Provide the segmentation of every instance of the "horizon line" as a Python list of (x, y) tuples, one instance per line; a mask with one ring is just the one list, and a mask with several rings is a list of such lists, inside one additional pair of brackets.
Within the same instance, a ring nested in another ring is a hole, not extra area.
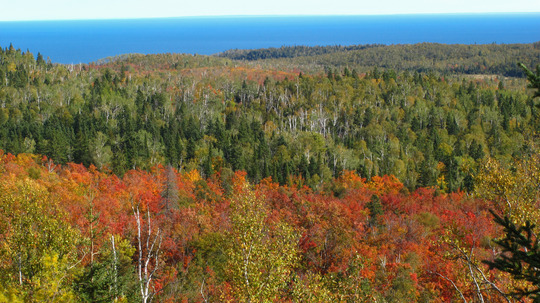
[(257, 14), (224, 15), (197, 15), (175, 16), (142, 17), (128, 17), (106, 18), (85, 18), (71, 19), (67, 18), (53, 19), (38, 19), (16, 20), (0, 20), (0, 23), (15, 22), (50, 22), (73, 21), (116, 21), (139, 20), (173, 19), (188, 19), (235, 18), (280, 18), (287, 17), (291, 18), (314, 17), (368, 17), (385, 16), (389, 17), (394, 16), (442, 16), (477, 15), (533, 15), (537, 14), (540, 15), (540, 11), (536, 12), (453, 12), (443, 13), (439, 12), (429, 13), (383, 13), (379, 14), (375, 13), (371, 14), (273, 14), (269, 15)]

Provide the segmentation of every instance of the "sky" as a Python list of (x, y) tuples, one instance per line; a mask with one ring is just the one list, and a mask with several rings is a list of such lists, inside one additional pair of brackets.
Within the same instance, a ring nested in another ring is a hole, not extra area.
[(0, 21), (49, 20), (96, 19), (156, 18), (161, 17), (252, 15), (364, 15), (399, 14), (466, 13), (535, 12), (540, 12), (540, 0), (261, 0), (122, 0), (7, 0), (1, 5), (0, 14)]

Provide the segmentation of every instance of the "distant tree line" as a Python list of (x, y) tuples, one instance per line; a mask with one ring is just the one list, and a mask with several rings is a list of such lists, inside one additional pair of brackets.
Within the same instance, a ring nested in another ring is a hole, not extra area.
[(228, 50), (217, 55), (221, 57), (225, 57), (236, 60), (246, 60), (250, 61), (255, 60), (286, 58), (293, 58), (305, 56), (312, 56), (357, 50), (361, 50), (369, 48), (380, 47), (385, 46), (380, 44), (369, 44), (365, 45), (359, 45), (343, 46), (339, 45), (327, 46), (283, 46), (279, 48), (252, 49), (246, 50), (236, 49)]
[(495, 74), (510, 77), (520, 77), (524, 75), (523, 70), (516, 66), (516, 62), (521, 62), (528, 66), (535, 66), (540, 63), (540, 42), (528, 44), (502, 44), (468, 45), (455, 44), (451, 45), (432, 43), (422, 43), (410, 45), (382, 45), (378, 44), (345, 46), (285, 46), (278, 48), (247, 50), (232, 50), (219, 54), (219, 56), (237, 60), (253, 61), (274, 59), (273, 64), (279, 63), (281, 59), (290, 64), (297, 64), (306, 66), (315, 64), (322, 67), (335, 66), (354, 68), (360, 71), (370, 70), (375, 67), (422, 72), (436, 72), (442, 74)]

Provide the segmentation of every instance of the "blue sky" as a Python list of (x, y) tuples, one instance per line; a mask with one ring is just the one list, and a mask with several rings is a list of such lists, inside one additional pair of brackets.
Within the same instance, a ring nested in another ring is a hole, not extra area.
[(82, 19), (109, 19), (196, 16), (237, 15), (352, 15), (440, 13), (475, 13), (498, 12), (540, 12), (540, 0), (405, 0), (261, 0), (150, 0), (30, 0), (7, 0), (1, 5), (0, 14), (0, 21), (37, 20)]

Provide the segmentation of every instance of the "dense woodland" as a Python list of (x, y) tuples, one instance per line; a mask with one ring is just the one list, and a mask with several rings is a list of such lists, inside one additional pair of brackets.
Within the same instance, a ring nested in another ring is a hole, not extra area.
[(472, 190), (472, 178), (477, 162), (487, 156), (508, 159), (527, 151), (526, 139), (540, 127), (536, 108), (525, 87), (525, 80), (500, 76), (474, 77), (460, 75), (442, 76), (432, 73), (373, 69), (364, 71), (330, 68), (323, 74), (304, 74), (300, 71), (265, 70), (221, 58), (183, 55), (128, 56), (106, 64), (69, 66), (47, 64), (40, 55), (35, 60), (32, 54), (9, 49), (3, 50), (0, 77), (3, 85), (0, 94), (0, 148), (11, 153), (34, 153), (48, 156), (58, 163), (74, 162), (106, 168), (119, 175), (133, 168), (148, 169), (159, 163), (183, 170), (197, 169), (207, 177), (222, 169), (247, 171), (249, 180), (256, 183), (269, 176), (282, 185), (291, 183), (292, 178), (301, 177), (312, 189), (338, 176), (342, 170), (354, 170), (364, 177), (394, 175), (410, 189), (437, 185), (444, 190)]
[(517, 302), (533, 295), (539, 281), (523, 279), (505, 268), (502, 257), (513, 253), (502, 245), (513, 239), (496, 241), (514, 224), (534, 230), (524, 241), (535, 242), (534, 224), (539, 223), (540, 163), (537, 134), (540, 127), (540, 109), (517, 62), (532, 66), (540, 62), (540, 43), (517, 45), (418, 45), (331, 47), (285, 47), (278, 49), (228, 52), (215, 56), (169, 54), (120, 56), (89, 64), (59, 65), (10, 46), (0, 51), (0, 301), (20, 302), (152, 302)]
[[(451, 45), (431, 43), (425, 43), (410, 45), (382, 45), (322, 46), (313, 47), (301, 46), (284, 46), (280, 48), (275, 48), (251, 50), (230, 50), (218, 55), (220, 56), (239, 60), (261, 62), (269, 61), (272, 65), (285, 66), (291, 66), (300, 65), (304, 68), (322, 68), (330, 66), (355, 68), (359, 70), (378, 68), (405, 70), (424, 73), (433, 72), (444, 75), (459, 73), (460, 74), (492, 74), (510, 77), (523, 77), (523, 71), (515, 64), (520, 61), (527, 66), (536, 66), (540, 61), (540, 41), (532, 44)], [(288, 60), (284, 58), (292, 58)]]

